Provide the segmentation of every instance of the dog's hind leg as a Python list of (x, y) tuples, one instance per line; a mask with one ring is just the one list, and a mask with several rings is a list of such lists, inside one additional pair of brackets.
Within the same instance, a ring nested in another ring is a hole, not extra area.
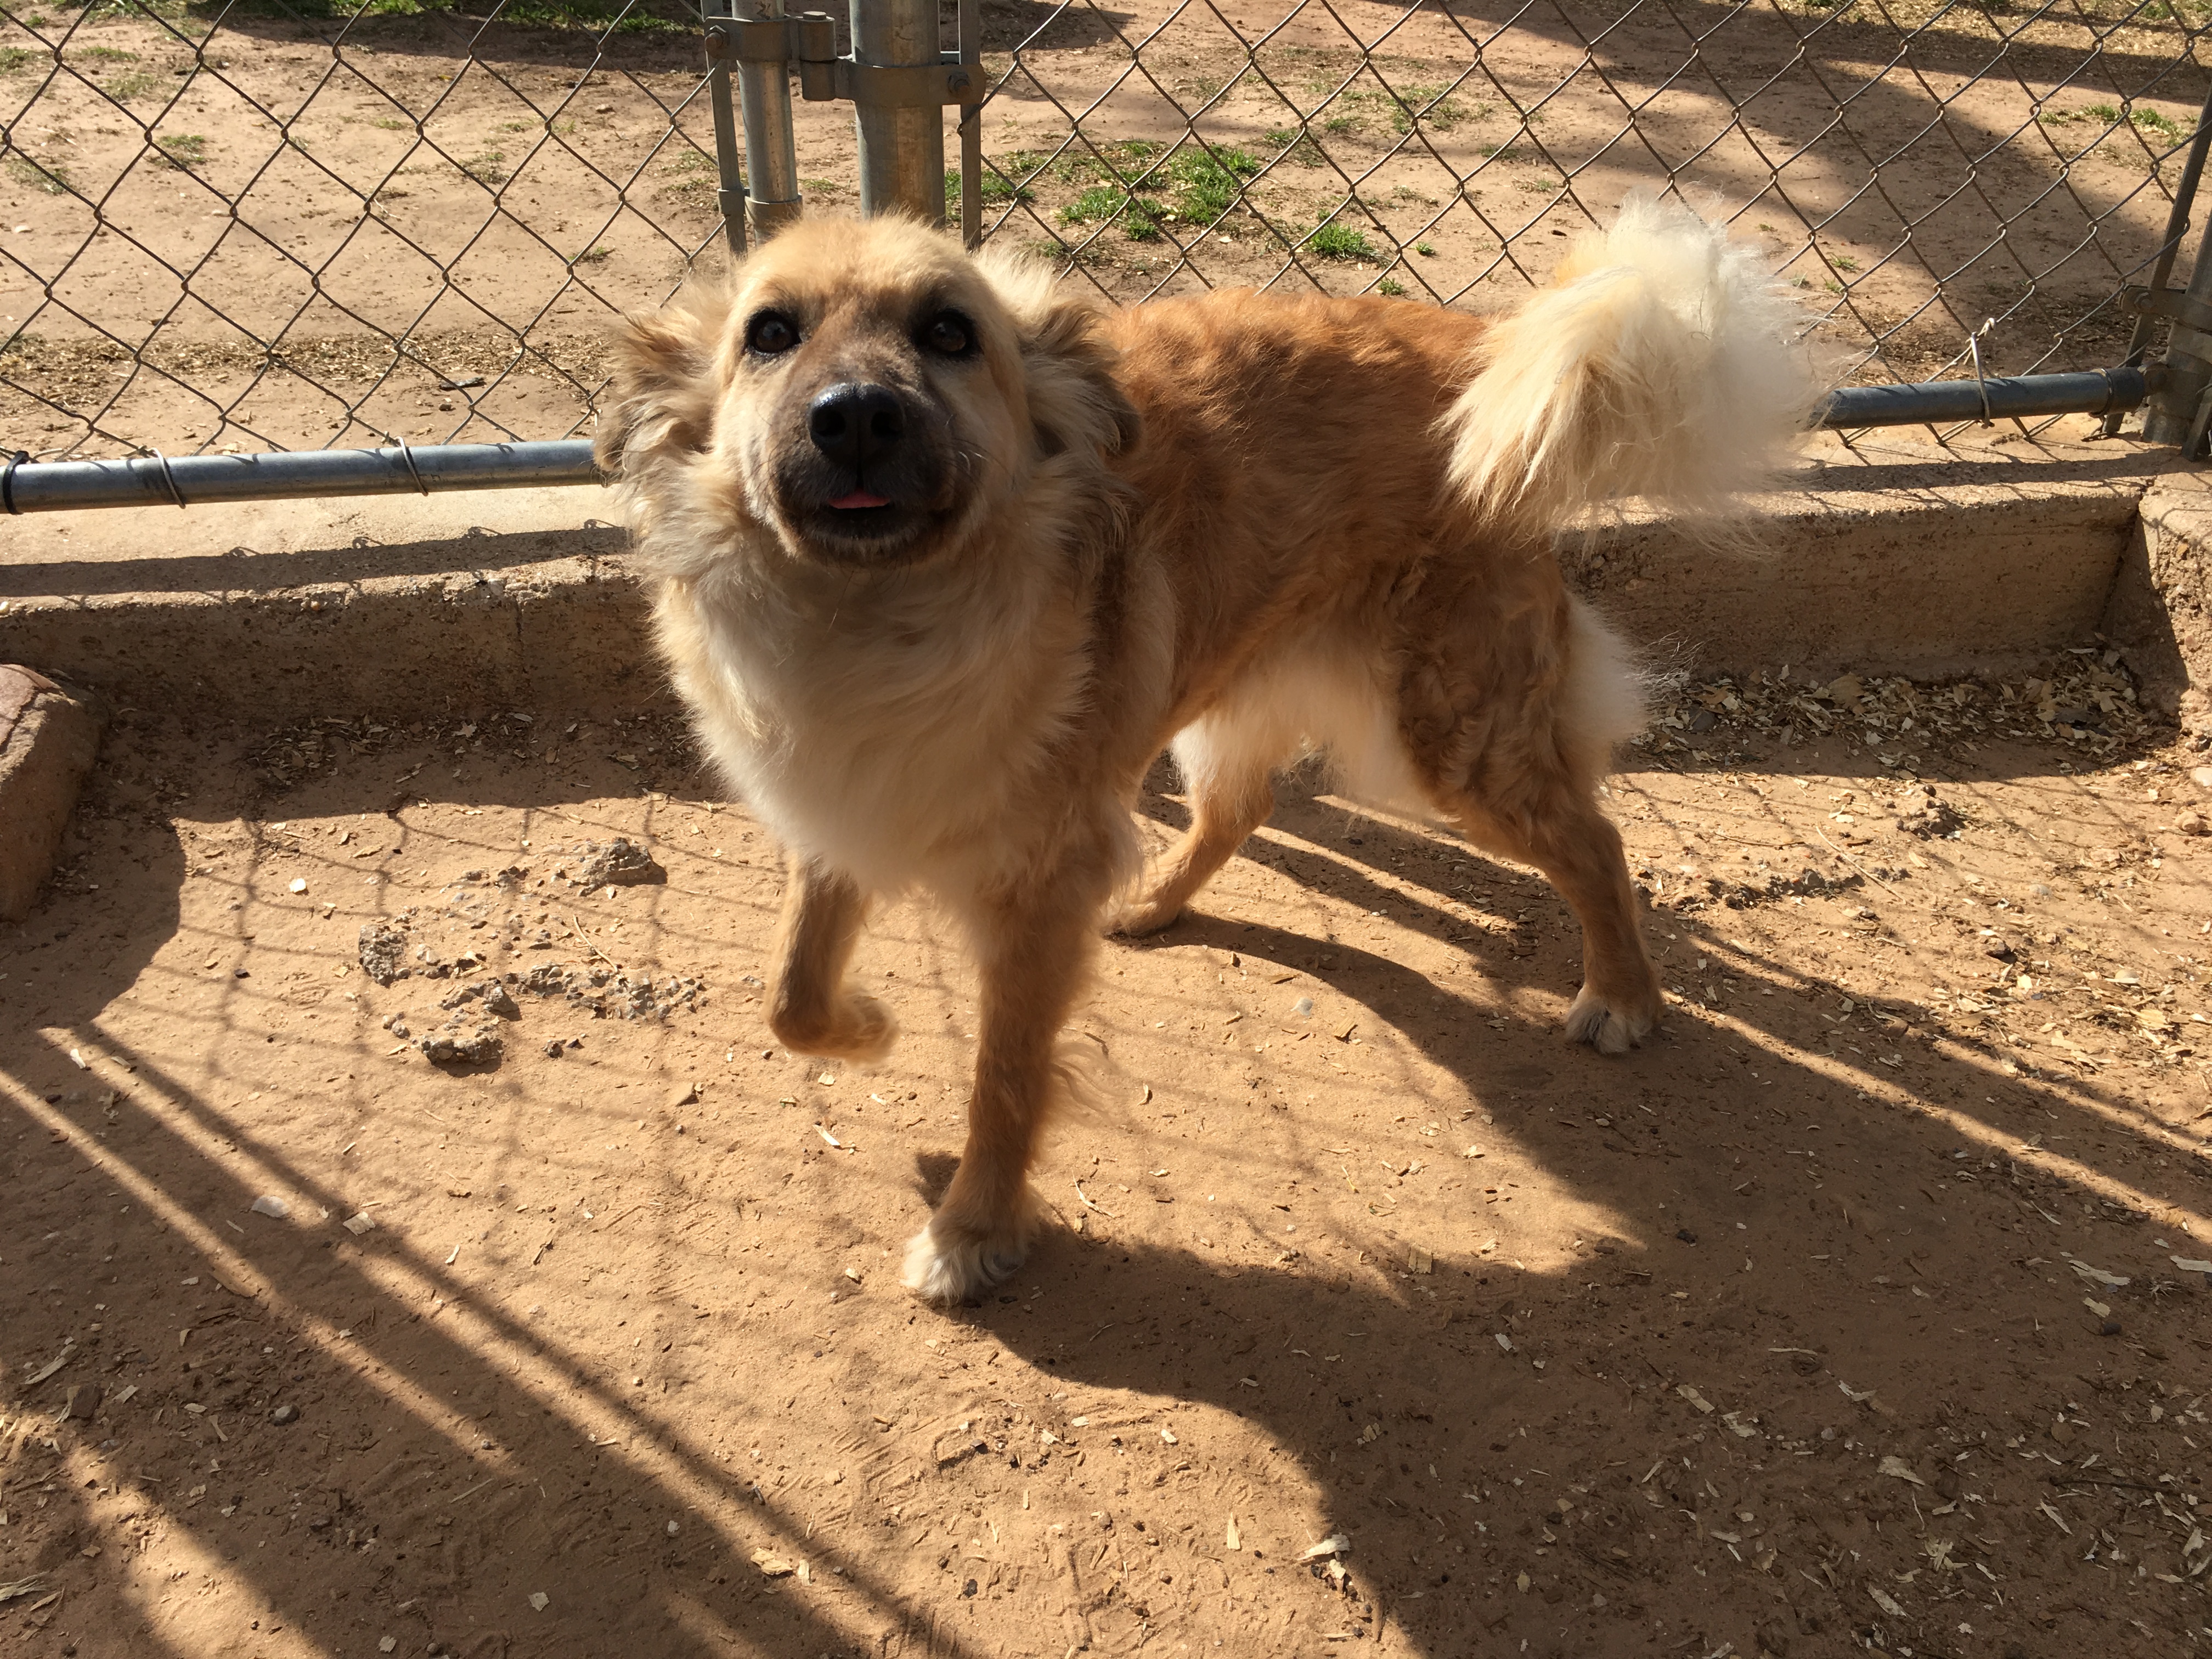
[(1085, 880), (1085, 872), (1109, 867), (1101, 859), (1032, 877), (1018, 890), (973, 906), (968, 919), (976, 940), (981, 979), (979, 1048), (966, 1142), (957, 1172), (928, 1225), (910, 1243), (905, 1261), (904, 1282), (928, 1300), (955, 1303), (977, 1294), (1013, 1273), (1023, 1263), (1039, 1209), (1027, 1175), (1051, 1109), (1061, 1103), (1070, 1084), (1057, 1053), (1057, 1036), (1085, 982), (1092, 951), (1099, 884)]
[(1455, 817), (1469, 838), (1486, 849), (1535, 866), (1574, 908), (1584, 935), (1584, 978), (1566, 1019), (1567, 1036), (1610, 1054), (1624, 1052), (1654, 1028), (1662, 1006), (1659, 984), (1645, 949), (1638, 918), (1635, 896), (1619, 832), (1592, 800), (1569, 796), (1547, 804), (1537, 817), (1516, 824), (1473, 802), (1463, 803)]
[(1565, 1022), (1568, 1036), (1609, 1054), (1623, 1052), (1654, 1028), (1662, 1006), (1659, 982), (1644, 944), (1635, 894), (1619, 832), (1596, 804), (1595, 791), (1617, 744), (1643, 723), (1640, 701), (1623, 645), (1581, 603), (1562, 597), (1547, 627), (1530, 630), (1526, 658), (1495, 654), (1503, 671), (1462, 687), (1456, 732), (1475, 738), (1455, 786), (1445, 788), (1439, 804), (1479, 846), (1536, 867), (1574, 908), (1584, 933), (1584, 979)]
[(888, 1010), (877, 1000), (845, 984), (845, 975), (866, 910), (866, 896), (851, 879), (795, 854), (789, 860), (783, 913), (775, 945), (769, 1008), (769, 1024), (780, 1041), (793, 1051), (808, 1055), (872, 1060), (887, 1054), (895, 1039), (896, 1026)]
[(1271, 777), (1279, 757), (1268, 748), (1252, 746), (1228, 718), (1211, 715), (1194, 723), (1175, 738), (1172, 749), (1188, 789), (1192, 817), (1190, 827), (1146, 872), (1142, 890), (1110, 918), (1109, 931), (1134, 937), (1158, 931), (1177, 920), (1195, 894), (1274, 810)]

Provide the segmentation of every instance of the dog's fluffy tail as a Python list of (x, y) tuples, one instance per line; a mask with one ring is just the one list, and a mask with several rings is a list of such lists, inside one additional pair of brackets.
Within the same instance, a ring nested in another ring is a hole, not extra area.
[(1561, 527), (1603, 501), (1638, 495), (1694, 517), (1717, 514), (1735, 493), (1768, 479), (1808, 421), (1822, 388), (1800, 336), (1807, 319), (1751, 249), (1737, 244), (1686, 206), (1642, 194), (1630, 197), (1609, 233), (1587, 235), (1571, 251), (1553, 283), (1489, 329), (1476, 353), (1476, 375), (1446, 417), (1453, 443), (1452, 482), (1486, 517), (1512, 519), (1537, 532)]

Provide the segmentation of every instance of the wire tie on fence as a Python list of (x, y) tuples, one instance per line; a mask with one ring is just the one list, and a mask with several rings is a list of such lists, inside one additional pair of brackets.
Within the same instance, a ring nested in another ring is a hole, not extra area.
[(18, 449), (9, 455), (4, 470), (0, 470), (0, 505), (9, 515), (21, 516), (21, 510), (15, 504), (14, 495), (14, 478), (18, 467), (28, 463), (31, 459), (29, 452)]
[(168, 459), (159, 448), (149, 448), (149, 452), (160, 465), (162, 478), (167, 488), (171, 497), (180, 509), (186, 508), (187, 503), (175, 478)]
[(1970, 333), (1969, 341), (1981, 405), (1981, 425), (1994, 425), (1994, 419), (1990, 410), (1986, 379), (1980, 346), (1980, 337), (1994, 328), (1995, 318), (1986, 318), (1980, 328)]
[(425, 496), (430, 494), (413, 458), (410, 447), (403, 434), (390, 434), (398, 448), (404, 462), (420, 494)]

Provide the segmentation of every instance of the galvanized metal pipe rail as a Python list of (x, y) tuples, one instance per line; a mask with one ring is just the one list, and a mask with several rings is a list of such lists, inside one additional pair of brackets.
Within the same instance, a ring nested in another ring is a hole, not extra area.
[[(591, 441), (581, 439), (496, 445), (463, 445), (41, 462), (18, 454), (0, 469), (0, 509), (13, 514), (110, 507), (190, 506), (226, 501), (454, 491), (606, 482), (593, 464)], [(1817, 427), (1838, 429), (2043, 416), (2063, 413), (2119, 414), (2143, 404), (2157, 370), (2121, 368), (2086, 373), (1843, 388), (1831, 393), (1814, 420)]]

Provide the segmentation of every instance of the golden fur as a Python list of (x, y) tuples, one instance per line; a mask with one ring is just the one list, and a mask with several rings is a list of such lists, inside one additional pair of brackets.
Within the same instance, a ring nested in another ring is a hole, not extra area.
[[(1618, 1053), (1650, 1030), (1661, 1007), (1617, 834), (1594, 802), (1595, 782), (1642, 717), (1621, 645), (1565, 588), (1549, 543), (1563, 520), (1607, 493), (1607, 473), (1704, 505), (1762, 466), (1810, 399), (1781, 339), (1771, 290), (1694, 216), (1646, 204), (1623, 222), (1661, 252), (1608, 262), (1604, 242), (1530, 307), (1534, 330), (1407, 303), (1224, 292), (1103, 314), (1019, 260), (897, 221), (802, 222), (665, 312), (631, 321), (599, 454), (620, 483), (658, 590), (658, 636), (709, 756), (787, 848), (790, 877), (769, 1015), (781, 1041), (807, 1054), (879, 1058), (896, 1035), (890, 1011), (844, 981), (854, 940), (872, 900), (927, 894), (960, 925), (981, 969), (980, 1044), (965, 1152), (953, 1182), (908, 1257), (908, 1282), (933, 1299), (969, 1297), (1018, 1267), (1036, 1211), (1026, 1175), (1060, 1079), (1054, 1042), (1085, 978), (1103, 919), (1132, 933), (1166, 926), (1271, 809), (1273, 775), (1307, 752), (1326, 752), (1349, 792), (1441, 817), (1488, 849), (1539, 867), (1573, 905), (1586, 931), (1586, 978), (1566, 1022), (1571, 1036)], [(1192, 826), (1139, 885), (1132, 811), (1145, 770), (1170, 743), (1190, 787)], [(1716, 455), (1695, 416), (1717, 402), (1734, 423)]]

